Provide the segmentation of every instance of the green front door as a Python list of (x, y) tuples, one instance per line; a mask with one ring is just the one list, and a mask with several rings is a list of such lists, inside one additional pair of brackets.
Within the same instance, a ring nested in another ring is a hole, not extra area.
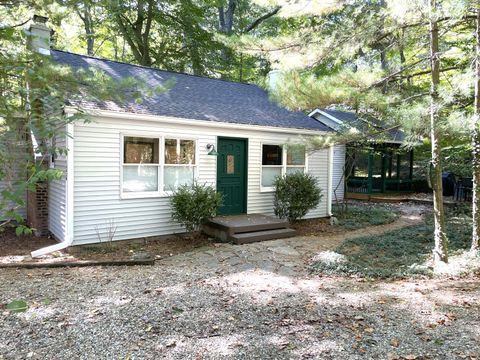
[(217, 147), (218, 151), (217, 166), (217, 191), (223, 194), (223, 205), (219, 210), (219, 214), (239, 214), (246, 213), (247, 185), (247, 140), (236, 138), (219, 138)]

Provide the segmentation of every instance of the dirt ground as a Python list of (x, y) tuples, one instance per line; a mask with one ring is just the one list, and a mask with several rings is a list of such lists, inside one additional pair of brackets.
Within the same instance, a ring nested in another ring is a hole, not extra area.
[(135, 254), (140, 252), (149, 254), (156, 259), (172, 256), (191, 251), (203, 247), (213, 247), (212, 243), (205, 235), (199, 234), (192, 236), (173, 236), (154, 239), (142, 240), (126, 242), (96, 244), (91, 246), (75, 246), (67, 249), (43, 256), (42, 258), (32, 259), (30, 255), (31, 252), (40, 248), (57, 243), (54, 239), (47, 237), (23, 236), (16, 236), (13, 230), (9, 229), (0, 236), (0, 264), (29, 263), (37, 263), (70, 262), (80, 260), (102, 261), (123, 260), (130, 259)]
[(28, 235), (16, 236), (14, 228), (7, 228), (2, 232), (0, 232), (0, 257), (15, 256), (28, 255), (31, 251), (50, 245), (57, 243), (53, 238), (49, 237), (36, 237), (32, 235)]

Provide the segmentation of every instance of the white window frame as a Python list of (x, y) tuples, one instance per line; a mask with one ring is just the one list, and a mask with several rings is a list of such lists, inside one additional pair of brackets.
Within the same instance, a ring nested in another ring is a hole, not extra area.
[[(195, 142), (195, 164), (189, 166), (193, 167), (194, 173), (194, 180), (198, 180), (199, 152), (199, 139), (194, 136), (178, 136), (178, 134), (160, 134), (136, 132), (134, 133), (120, 133), (120, 159), (119, 163), (120, 171), (120, 199), (127, 199), (149, 198), (170, 197), (173, 193), (173, 191), (163, 191), (164, 187), (164, 171), (165, 165), (170, 166), (185, 166), (187, 165), (175, 164), (165, 164), (165, 139), (187, 140), (191, 140)], [(147, 166), (157, 166), (158, 175), (158, 191), (131, 192), (123, 192), (123, 170), (124, 166), (138, 166), (138, 164), (124, 164), (124, 145), (125, 137), (139, 137), (159, 140), (159, 164), (150, 164)]]
[[(198, 172), (199, 153), (198, 142), (199, 144), (198, 138), (190, 137), (180, 137), (177, 135), (164, 135), (162, 143), (162, 170), (161, 189), (164, 189), (165, 186), (164, 181), (164, 171), (165, 167), (189, 167), (193, 168), (193, 181), (197, 180)], [(177, 140), (177, 152), (180, 148), (180, 140), (189, 140), (194, 141), (195, 163), (194, 165), (186, 164), (165, 164), (165, 139)], [(163, 190), (162, 192), (163, 196), (171, 196), (174, 191), (170, 190)]]
[[(308, 153), (309, 152), (305, 151), (305, 165), (287, 165), (287, 156), (288, 146), (283, 144), (273, 143), (261, 143), (260, 146), (260, 192), (274, 192), (276, 188), (272, 187), (266, 187), (262, 185), (263, 173), (263, 167), (276, 168), (281, 168), (281, 176), (284, 176), (286, 174), (287, 168), (299, 168), (304, 167), (304, 173), (308, 173)], [(263, 145), (271, 145), (278, 146), (282, 148), (282, 165), (263, 165)]]

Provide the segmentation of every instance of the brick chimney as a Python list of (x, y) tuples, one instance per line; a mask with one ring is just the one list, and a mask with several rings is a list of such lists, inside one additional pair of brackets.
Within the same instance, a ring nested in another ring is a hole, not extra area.
[(34, 15), (33, 19), (33, 23), (29, 26), (29, 35), (28, 45), (30, 49), (44, 55), (50, 55), (51, 36), (53, 32), (46, 24), (49, 18), (42, 16)]
[[(35, 189), (27, 191), (27, 222), (30, 227), (33, 228), (36, 236), (44, 236), (49, 233), (48, 226), (48, 204), (49, 188), (47, 180), (35, 184)], [(43, 55), (50, 55), (50, 47), (52, 30), (46, 25), (48, 18), (34, 14), (33, 21), (28, 30), (29, 34), (27, 45), (29, 49)], [(41, 164), (45, 169), (49, 167), (47, 162)]]

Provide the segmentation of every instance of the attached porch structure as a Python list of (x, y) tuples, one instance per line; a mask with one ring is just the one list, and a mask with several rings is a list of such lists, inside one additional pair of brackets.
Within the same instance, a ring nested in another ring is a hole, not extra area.
[(347, 193), (362, 194), (391, 193), (408, 192), (412, 191), (413, 157), (413, 150), (405, 150), (400, 147), (400, 144), (392, 143), (382, 143), (369, 146), (360, 146), (353, 144), (347, 146), (345, 167), (346, 189)]

